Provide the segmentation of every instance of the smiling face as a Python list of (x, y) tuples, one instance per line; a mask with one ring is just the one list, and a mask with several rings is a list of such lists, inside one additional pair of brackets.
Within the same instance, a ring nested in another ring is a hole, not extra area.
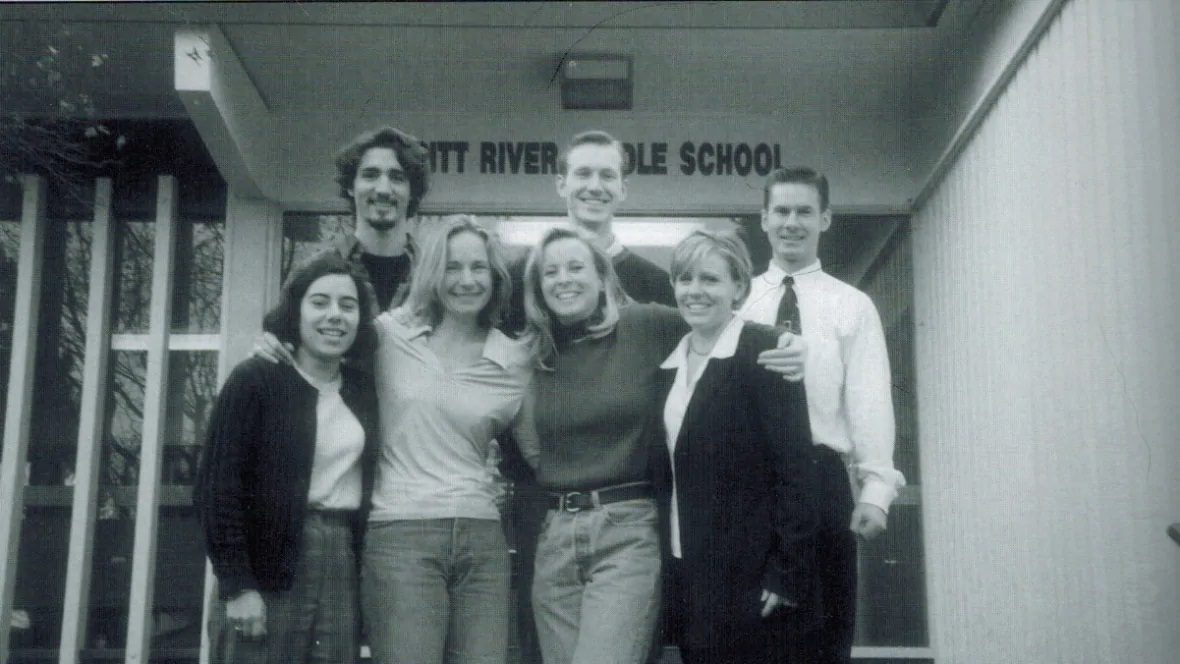
[(300, 303), (300, 341), (297, 352), (319, 361), (339, 360), (351, 347), (356, 338), (360, 315), (359, 299), (356, 284), (351, 276), (343, 274), (327, 274), (317, 279), (309, 286)]
[(494, 291), (493, 275), (486, 244), (482, 238), (471, 232), (458, 232), (447, 240), (447, 256), (443, 279), (438, 296), (443, 305), (445, 315), (476, 319), (488, 304)]
[(673, 285), (678, 307), (684, 319), (695, 332), (708, 338), (713, 338), (733, 317), (735, 307), (744, 294), (744, 285), (734, 278), (729, 265), (723, 257), (714, 251), (701, 257), (694, 266), (677, 275)]
[(541, 290), (546, 305), (559, 322), (566, 325), (585, 320), (591, 316), (597, 308), (605, 284), (596, 267), (591, 250), (583, 241), (572, 238), (562, 238), (549, 243), (544, 249), (541, 264)]
[(386, 147), (372, 147), (365, 151), (358, 166), (351, 191), (358, 224), (366, 224), (379, 232), (392, 230), (406, 219), (410, 202), (410, 186), (408, 178), (394, 150)]
[(831, 223), (831, 211), (822, 209), (819, 192), (811, 184), (791, 183), (777, 183), (770, 189), (766, 208), (762, 213), (761, 227), (766, 232), (776, 263), (789, 273), (810, 266), (817, 259), (820, 234), (828, 229)]
[(571, 149), (566, 157), (567, 167), (566, 174), (557, 176), (557, 190), (560, 196), (566, 200), (569, 218), (577, 225), (595, 232), (610, 224), (618, 206), (626, 198), (626, 185), (623, 179), (622, 166), (622, 156), (617, 146), (585, 143)]

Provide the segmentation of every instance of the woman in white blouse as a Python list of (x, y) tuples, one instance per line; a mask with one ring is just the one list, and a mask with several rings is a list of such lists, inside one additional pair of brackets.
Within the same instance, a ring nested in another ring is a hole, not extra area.
[(773, 328), (744, 322), (734, 314), (750, 290), (750, 258), (742, 241), (732, 232), (696, 231), (675, 248), (670, 271), (678, 308), (691, 329), (663, 364), (666, 393), (663, 414), (669, 463), (658, 476), (667, 515), (667, 603), (673, 634), (686, 664), (716, 662), (781, 661), (789, 646), (784, 628), (790, 612), (805, 619), (815, 609), (811, 541), (815, 529), (813, 468), (809, 422), (803, 384), (787, 382), (756, 364), (759, 352), (775, 347), (779, 332)]
[(362, 607), (374, 659), (383, 664), (420, 664), (504, 661), (507, 655), (509, 584), (509, 552), (501, 527), (497, 503), (499, 488), (487, 461), (493, 437), (511, 427), (519, 438), (528, 437), (521, 409), (533, 375), (528, 340), (512, 340), (495, 328), (512, 290), (497, 239), (469, 216), (456, 216), (429, 227), (417, 255), (408, 300), (402, 308), (380, 315), (375, 322), (380, 338), (375, 371), (380, 407), (381, 440), (371, 511), (363, 550)]

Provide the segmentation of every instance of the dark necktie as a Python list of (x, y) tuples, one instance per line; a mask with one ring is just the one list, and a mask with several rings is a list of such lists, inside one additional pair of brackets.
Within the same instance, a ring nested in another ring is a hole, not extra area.
[(775, 320), (775, 325), (796, 334), (801, 334), (801, 322), (797, 296), (794, 287), (795, 282), (792, 276), (788, 275), (783, 278), (784, 292), (779, 304)]

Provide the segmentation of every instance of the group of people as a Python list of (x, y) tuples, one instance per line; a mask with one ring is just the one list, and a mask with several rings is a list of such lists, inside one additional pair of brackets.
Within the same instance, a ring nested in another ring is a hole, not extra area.
[[(767, 272), (754, 278), (748, 250), (733, 231), (695, 231), (673, 249), (670, 273), (621, 246), (611, 230), (615, 211), (627, 195), (625, 152), (615, 138), (596, 130), (574, 136), (560, 157), (556, 185), (571, 222), (548, 230), (523, 261), (510, 259), (492, 231), (467, 214), (409, 228), (428, 189), (428, 153), (420, 140), (388, 127), (360, 136), (337, 157), (339, 189), (355, 214), (355, 233), (292, 270), (255, 352), (227, 378), (214, 409), (195, 497), (218, 587), (208, 629), (214, 662), (355, 662), (363, 633), (375, 662), (416, 664), (506, 661), (512, 604), (517, 605), (523, 659), (547, 664), (652, 662), (664, 640), (678, 645), (684, 662), (847, 662), (853, 638), (857, 536), (871, 538), (885, 529), (889, 504), (905, 481), (892, 465), (893, 430), (888, 361), (879, 319), (868, 297), (823, 272), (817, 258), (819, 236), (831, 224), (827, 180), (808, 168), (776, 170), (765, 186), (762, 222), (774, 254)], [(497, 470), (488, 460), (494, 445), (504, 449), (515, 489), (509, 510), (521, 565), (514, 599)]]

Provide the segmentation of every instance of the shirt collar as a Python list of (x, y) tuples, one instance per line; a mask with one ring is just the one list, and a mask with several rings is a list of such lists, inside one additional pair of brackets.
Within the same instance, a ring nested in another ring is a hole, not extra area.
[[(493, 326), (489, 331), (483, 347), (482, 357), (505, 369), (511, 368), (514, 358), (517, 354), (516, 349), (516, 343), (508, 336)], [(431, 325), (424, 323), (407, 328), (406, 338), (412, 340), (430, 333), (434, 329)]]
[(504, 369), (509, 369), (513, 361), (515, 346), (513, 340), (496, 328), (492, 327), (484, 344), (483, 357), (495, 363)]
[[(708, 355), (708, 359), (726, 359), (731, 357), (735, 354), (740, 334), (745, 322), (740, 316), (735, 315), (722, 331), (716, 342)], [(678, 369), (682, 367), (687, 367), (687, 357), (689, 340), (691, 336), (691, 332), (683, 337), (677, 347), (663, 362), (659, 367), (663, 369)]]
[[(784, 277), (788, 276), (788, 273), (772, 260), (769, 264), (767, 269), (762, 276), (767, 282), (776, 285), (780, 284)], [(822, 271), (822, 262), (817, 258), (813, 263), (789, 275), (796, 278), (820, 272)]]
[[(332, 243), (333, 247), (339, 255), (351, 261), (359, 260), (362, 254), (365, 253), (364, 248), (354, 234), (349, 233), (338, 236)], [(413, 233), (407, 233), (406, 246), (406, 254), (412, 261), (416, 253), (416, 245)]]

